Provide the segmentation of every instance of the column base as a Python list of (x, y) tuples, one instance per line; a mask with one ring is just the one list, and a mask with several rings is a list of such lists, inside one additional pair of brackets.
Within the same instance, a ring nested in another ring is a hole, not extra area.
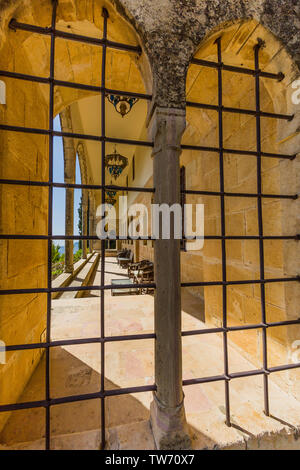
[(192, 447), (192, 441), (189, 433), (189, 429), (186, 420), (183, 401), (177, 408), (168, 408), (159, 402), (155, 394), (153, 394), (153, 401), (150, 407), (150, 423), (156, 446), (158, 450), (190, 450)]
[(69, 274), (73, 274), (74, 273), (74, 269), (75, 268), (71, 267), (66, 266), (64, 270), (65, 273)]

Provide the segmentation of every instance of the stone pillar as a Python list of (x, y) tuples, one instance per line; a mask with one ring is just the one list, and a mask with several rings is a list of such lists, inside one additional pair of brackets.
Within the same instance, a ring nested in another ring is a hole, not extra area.
[[(89, 224), (89, 235), (92, 236), (93, 236), (95, 231), (94, 228), (94, 205), (95, 207), (94, 201), (94, 197), (92, 193), (93, 192), (90, 192), (89, 201), (89, 210), (88, 219), (90, 219), (86, 222)], [(90, 248), (90, 252), (93, 252), (94, 248), (94, 241), (90, 239), (89, 244)]]
[[(181, 329), (181, 298), (180, 275), (180, 240), (172, 239), (168, 240), (158, 239), (155, 243), (154, 257), (156, 290), (155, 295), (155, 331), (156, 335), (155, 350), (155, 380), (157, 387), (151, 407), (150, 414), (151, 425), (157, 448), (162, 449), (191, 449), (191, 441), (185, 416), (184, 403), (184, 396), (182, 386), (182, 352)], [(180, 202), (180, 169), (181, 139), (186, 125), (185, 110), (157, 107), (150, 121), (149, 130), (154, 143), (154, 182), (155, 192), (154, 203), (159, 204), (165, 203), (169, 205)]]
[[(88, 232), (88, 194), (86, 190), (83, 190), (82, 195), (82, 232), (83, 236), (87, 236)], [(87, 240), (83, 240), (82, 243), (82, 255), (83, 259), (87, 259)]]
[[(88, 174), (87, 158), (85, 145), (83, 142), (79, 142), (77, 147), (77, 151), (79, 162), (81, 176), (81, 180), (82, 184), (88, 184), (89, 181)], [(82, 193), (82, 235), (87, 237), (88, 233), (88, 205), (89, 191), (83, 188)], [(82, 240), (82, 258), (85, 259), (87, 258), (87, 240)]]
[[(66, 184), (75, 184), (76, 159), (76, 152), (74, 142), (74, 140), (69, 138), (63, 138), (64, 156), (64, 180)], [(65, 236), (73, 236), (74, 232), (74, 189), (66, 188), (65, 199)], [(73, 273), (74, 268), (73, 263), (73, 240), (65, 240), (65, 273)], [(70, 108), (66, 108), (60, 115), (61, 128), (63, 132), (73, 132), (71, 117)]]

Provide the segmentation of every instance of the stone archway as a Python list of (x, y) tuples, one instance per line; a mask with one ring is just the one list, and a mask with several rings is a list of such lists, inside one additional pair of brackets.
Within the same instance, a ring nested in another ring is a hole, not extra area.
[[(212, 332), (223, 331), (225, 375), (241, 371), (227, 353), (227, 341), (236, 344), (258, 369), (289, 370), (294, 343), (299, 335), (297, 304), (299, 303), (298, 272), (299, 267), (298, 236), (299, 191), (297, 155), (299, 151), (299, 135), (295, 131), (299, 124), (299, 112), (291, 99), (292, 85), (297, 67), (282, 45), (272, 34), (256, 21), (240, 21), (233, 24), (220, 26), (202, 42), (189, 69), (187, 79), (187, 128), (182, 142), (184, 149), (181, 159), (187, 173), (188, 203), (203, 203), (205, 207), (205, 243), (202, 252), (182, 253), (182, 279), (205, 304), (206, 329), (212, 328)], [(271, 377), (286, 391), (298, 396), (298, 370), (287, 373), (275, 374)], [(238, 74), (234, 68), (254, 68), (255, 47), (259, 43), (260, 70), (274, 74), (274, 81), (267, 76), (259, 79), (259, 93), (257, 83), (252, 74)], [(260, 280), (263, 269), (263, 279), (278, 279), (277, 284), (267, 281), (262, 289), (246, 280)], [(261, 228), (259, 218), (259, 201), (252, 197), (258, 190), (261, 198), (262, 213)], [(229, 383), (226, 392), (226, 411), (230, 410), (229, 397)], [(265, 402), (268, 415), (268, 386), (265, 382)], [(253, 326), (268, 323), (265, 332)], [(224, 220), (222, 216), (222, 202), (224, 206)], [(220, 106), (220, 89), (223, 97)], [(220, 71), (220, 56), (223, 64)], [(285, 77), (279, 74), (286, 70)]]
[[(48, 205), (47, 184), (49, 172), (49, 137), (33, 130), (37, 129), (48, 130), (49, 108), (49, 97), (46, 83), (23, 81), (6, 76), (7, 92), (7, 104), (1, 107), (1, 122), (10, 126), (31, 128), (30, 132), (6, 132), (2, 128), (1, 137), (1, 180), (20, 178), (25, 181), (45, 183), (45, 187), (3, 184), (0, 191), (1, 205), (1, 234), (28, 236), (29, 240), (1, 240), (1, 289), (17, 288), (22, 285), (24, 289), (43, 289), (47, 287), (48, 253), (46, 240), (38, 239), (33, 241), (30, 237), (41, 238), (48, 233)], [(7, 345), (31, 343), (39, 344), (45, 341), (47, 302), (47, 293), (29, 293), (22, 295), (1, 296), (1, 336)], [(126, 42), (133, 47), (133, 52), (116, 51), (108, 54), (107, 87), (127, 91), (134, 86), (136, 92), (146, 92), (140, 69), (148, 72), (149, 68), (146, 57), (137, 53), (139, 43), (138, 36), (108, 3), (111, 14), (112, 29), (108, 40)], [(49, 39), (47, 35), (38, 37), (30, 32), (15, 32), (6, 25), (1, 57), (1, 69), (41, 77), (49, 77)], [(90, 46), (75, 48), (57, 40), (56, 66), (60, 80), (95, 86), (101, 84), (101, 53)], [(7, 364), (1, 368), (1, 378), (6, 384), (1, 390), (1, 404), (17, 401), (44, 352), (43, 348), (33, 348), (23, 353), (15, 349), (7, 354)], [(58, 10), (58, 25), (62, 30), (78, 32), (80, 28), (83, 35), (101, 35), (103, 5), (99, 6), (98, 2), (89, 2), (82, 10), (82, 2), (78, 2), (74, 10), (68, 2), (61, 1)], [(14, 11), (8, 9), (10, 20), (12, 13), (19, 22), (30, 23), (36, 21), (38, 25), (48, 26), (51, 22), (52, 1), (38, 2), (23, 2), (15, 5)], [(66, 115), (72, 104), (98, 93), (70, 87), (56, 86), (54, 116), (60, 113), (66, 118), (62, 123), (70, 133), (70, 117)], [(1, 413), (1, 429), (9, 417), (9, 413)], [(75, 183), (72, 174), (66, 182)], [(84, 176), (83, 184), (89, 183)], [(148, 86), (152, 82), (148, 75)], [(101, 180), (91, 182), (101, 184)], [(93, 200), (91, 206), (96, 204)]]

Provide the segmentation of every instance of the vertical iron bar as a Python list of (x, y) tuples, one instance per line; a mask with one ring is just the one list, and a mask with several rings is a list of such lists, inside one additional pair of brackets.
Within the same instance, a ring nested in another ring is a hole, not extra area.
[[(102, 50), (102, 71), (101, 86), (105, 89), (106, 79), (106, 59), (107, 47), (106, 43), (107, 37), (107, 24), (109, 15), (107, 10), (104, 7), (102, 11), (103, 21), (103, 34), (104, 44)], [(100, 329), (101, 339), (105, 338), (105, 292), (102, 288), (100, 295), (101, 321)], [(104, 396), (101, 400), (101, 447), (103, 451), (105, 448), (105, 436), (106, 432), (105, 425), (106, 427), (105, 418), (105, 399)], [(105, 96), (105, 91), (101, 93), (101, 135), (104, 139), (106, 136)], [(105, 344), (103, 341), (101, 344), (101, 392), (104, 393), (105, 389)], [(101, 185), (105, 187), (105, 159), (106, 147), (105, 138), (101, 143)], [(105, 286), (105, 240), (101, 240), (101, 286)], [(101, 200), (102, 204), (105, 204), (105, 189), (103, 187), (101, 191)]]
[[(225, 238), (226, 233), (225, 214), (225, 198), (224, 194), (225, 190), (224, 177), (224, 157), (223, 114), (223, 88), (222, 63), (222, 51), (221, 36), (216, 41), (218, 52), (218, 94), (219, 140), (220, 155), (219, 156), (220, 180), (220, 192), (223, 193), (220, 197), (221, 209), (221, 217), (222, 251), (222, 278), (223, 282), (227, 282), (226, 255), (226, 242)], [(225, 399), (226, 421), (226, 425), (230, 427), (231, 426), (230, 413), (230, 400), (229, 379), (225, 379)], [(227, 329), (227, 285), (222, 285), (222, 324), (223, 328)], [(229, 377), (228, 344), (228, 338), (227, 331), (223, 331), (224, 364), (224, 373), (225, 377)]]
[[(262, 202), (262, 188), (261, 165), (261, 155), (262, 153), (261, 138), (260, 95), (260, 80), (259, 57), (259, 52), (263, 43), (259, 42), (254, 48), (255, 58), (255, 69), (256, 73), (255, 76), (256, 98), (256, 127), (257, 149), (257, 187), (258, 221), (259, 235), (260, 237), (259, 242), (260, 264), (260, 280), (264, 280), (265, 276), (264, 259), (263, 223)], [(263, 353), (263, 367), (266, 372), (268, 367), (267, 354), (267, 328), (265, 325), (262, 329)], [(269, 400), (268, 377), (268, 373), (264, 372), (264, 410), (266, 415), (269, 416)], [(265, 290), (265, 283), (260, 283), (261, 296), (262, 324), (266, 324)]]
[[(54, 32), (56, 24), (57, 6), (57, 0), (53, 0), (53, 4), (51, 28), (51, 43), (50, 60), (49, 93), (49, 164), (49, 178), (48, 201), (48, 272), (48, 289), (51, 289), (52, 285), (52, 250), (53, 208), (53, 136), (54, 104), (54, 86), (55, 64), (55, 36)], [(49, 403), (50, 399), (50, 351), (49, 344), (51, 340), (51, 292), (47, 292), (47, 320), (46, 335), (47, 339), (46, 356), (46, 380), (45, 384), (46, 388), (46, 400), (49, 404), (46, 408), (46, 450), (50, 450), (51, 431), (50, 426), (50, 407)]]

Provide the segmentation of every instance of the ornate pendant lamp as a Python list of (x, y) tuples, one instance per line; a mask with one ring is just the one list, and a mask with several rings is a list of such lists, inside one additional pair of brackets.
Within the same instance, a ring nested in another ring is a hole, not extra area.
[(129, 113), (134, 105), (138, 102), (138, 98), (129, 97), (117, 95), (109, 94), (106, 96), (111, 104), (115, 107), (116, 111), (123, 117)]
[(106, 193), (107, 195), (105, 199), (106, 204), (108, 204), (114, 206), (116, 204), (116, 200), (115, 197), (110, 195), (111, 192), (107, 191)]
[(128, 161), (127, 157), (121, 155), (121, 154), (117, 153), (116, 146), (114, 152), (114, 153), (110, 154), (105, 157), (105, 166), (108, 170), (111, 176), (112, 177), (116, 180), (122, 173), (124, 169), (128, 166)]
[[(107, 190), (106, 192), (106, 196), (105, 201), (106, 203), (112, 205), (113, 207), (116, 203), (116, 196), (117, 192), (113, 190)], [(112, 182), (111, 183), (112, 185)]]

